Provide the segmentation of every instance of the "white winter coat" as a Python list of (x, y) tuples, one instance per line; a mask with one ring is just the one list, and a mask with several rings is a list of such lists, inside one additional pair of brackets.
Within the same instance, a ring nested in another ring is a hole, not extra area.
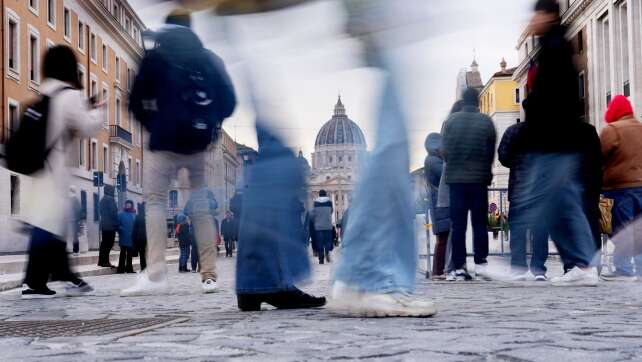
[[(103, 126), (98, 109), (90, 111), (88, 102), (80, 90), (68, 89), (55, 94), (51, 100), (50, 105), (47, 132), (47, 147), (53, 147), (46, 164), (45, 169), (30, 177), (24, 177), (29, 185), (26, 189), (23, 220), (29, 224), (48, 231), (64, 240), (67, 232), (70, 205), (69, 192), (71, 171), (67, 166), (68, 154), (75, 137), (91, 137)], [(41, 93), (45, 95), (51, 95), (60, 89), (69, 85), (58, 80), (52, 79), (45, 79), (41, 85)]]

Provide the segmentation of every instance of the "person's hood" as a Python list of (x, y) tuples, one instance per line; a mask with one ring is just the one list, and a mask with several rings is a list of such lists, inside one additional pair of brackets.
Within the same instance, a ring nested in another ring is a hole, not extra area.
[(176, 221), (178, 224), (182, 224), (186, 222), (187, 218), (186, 215), (182, 214), (178, 214), (176, 217)]
[(607, 110), (605, 114), (605, 119), (608, 124), (610, 124), (620, 120), (626, 117), (632, 117), (634, 114), (633, 108), (630, 102), (626, 97), (622, 95), (618, 95), (610, 102)]
[(315, 199), (315, 202), (322, 203), (329, 202), (331, 201), (329, 197), (325, 196), (321, 197), (317, 197), (319, 198)]
[(203, 44), (196, 34), (190, 28), (182, 26), (167, 24), (156, 34), (157, 49), (159, 53), (173, 57), (170, 59), (183, 60), (194, 56), (195, 52), (199, 51), (203, 49)]
[(425, 141), (425, 147), (429, 155), (436, 156), (440, 157), (441, 152), (440, 152), (442, 145), (442, 138), (441, 134), (437, 133), (432, 133), (427, 136), (427, 137)]
[(463, 92), (462, 99), (462, 103), (463, 107), (478, 107), (479, 105), (479, 92), (473, 88), (468, 88)]
[(114, 197), (115, 193), (115, 190), (113, 186), (109, 185), (105, 185), (104, 188), (104, 192), (105, 196)]

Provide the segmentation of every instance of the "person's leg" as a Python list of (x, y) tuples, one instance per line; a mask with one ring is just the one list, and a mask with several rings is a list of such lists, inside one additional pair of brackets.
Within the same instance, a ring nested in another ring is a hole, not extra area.
[(444, 232), (436, 235), (436, 243), (434, 248), (433, 265), (432, 275), (436, 276), (444, 275), (445, 263), (445, 257), (448, 239), (449, 232)]
[(51, 261), (48, 248), (48, 245), (51, 240), (52, 235), (44, 230), (34, 227), (31, 232), (30, 242), (28, 252), (28, 260), (25, 272), (24, 284), (25, 284), (30, 288), (36, 290), (45, 289), (49, 278)]
[(317, 230), (319, 231), (315, 231), (316, 236), (315, 240), (317, 245), (316, 245), (315, 249), (316, 249), (319, 262), (319, 264), (324, 264), (325, 260), (325, 247), (326, 243), (325, 238), (325, 232), (321, 230)]
[(77, 233), (74, 233), (73, 240), (73, 252), (74, 254), (78, 254), (79, 252), (79, 238)]
[(126, 247), (126, 259), (125, 272), (128, 273), (134, 273), (133, 266), (133, 260), (132, 262), (133, 256), (133, 248), (131, 247)]
[(117, 273), (125, 273), (126, 269), (127, 255), (127, 248), (121, 245), (120, 249), (119, 260), (117, 268)]
[(185, 156), (182, 162), (189, 172), (191, 192), (192, 212), (190, 216), (195, 233), (201, 277), (203, 281), (210, 279), (217, 280), (216, 267), (216, 263), (217, 249), (215, 245), (215, 229), (209, 203), (207, 185), (205, 179), (205, 169), (206, 165), (205, 152), (193, 155)]
[(605, 196), (614, 200), (614, 204), (612, 210), (612, 222), (613, 230), (612, 241), (614, 245), (613, 260), (616, 272), (625, 275), (634, 275), (632, 263), (634, 239), (630, 229), (626, 226), (634, 219), (635, 199), (625, 190), (618, 190), (605, 193)]
[(115, 241), (116, 231), (110, 230), (103, 230), (102, 233), (102, 238), (100, 246), (99, 259), (99, 266), (106, 266), (111, 265), (110, 257), (110, 253), (113, 248)]
[(445, 256), (445, 273), (449, 273), (455, 270), (452, 255), (452, 229), (448, 234)]
[(198, 246), (196, 240), (193, 239), (192, 242), (191, 247), (191, 251), (190, 260), (192, 271), (197, 271), (199, 266), (199, 255)]
[(74, 284), (78, 284), (82, 281), (75, 273), (71, 271), (67, 250), (66, 242), (58, 239), (52, 235), (49, 244), (49, 254), (51, 269), (51, 281), (63, 281), (70, 282)]
[(149, 263), (146, 270), (150, 280), (155, 281), (166, 281), (167, 269), (165, 258), (165, 252), (167, 245), (167, 208), (167, 203), (168, 191), (170, 183), (177, 175), (175, 161), (173, 154), (166, 152), (156, 152), (145, 149), (145, 159), (143, 164), (144, 176), (143, 180), (144, 186), (144, 194), (146, 205), (147, 255)]
[(471, 212), (471, 221), (473, 230), (474, 254), (474, 258), (475, 264), (486, 264), (489, 251), (488, 228), (487, 212), (488, 208), (488, 193), (487, 186), (480, 184), (475, 184), (468, 186), (472, 189), (468, 194), (469, 203)]
[(549, 252), (549, 236), (545, 228), (540, 225), (533, 227), (532, 251), (532, 255), (530, 265), (530, 269), (532, 273), (536, 276), (541, 275), (545, 275), (547, 270), (545, 264), (547, 260)]
[(187, 263), (189, 256), (189, 244), (188, 244), (184, 242), (179, 242), (179, 248), (180, 252), (179, 257), (179, 271), (185, 271), (187, 268)]
[(329, 230), (325, 232), (325, 238), (324, 247), (327, 261), (330, 262), (330, 254), (333, 249), (334, 245), (333, 244), (334, 242), (332, 232), (333, 231)]
[(527, 249), (527, 229), (522, 228), (524, 225), (515, 224), (514, 221), (520, 219), (517, 215), (519, 208), (517, 205), (511, 204), (509, 215), (510, 221), (510, 236), (511, 266), (511, 273), (520, 274), (527, 272), (528, 267), (526, 259)]
[(465, 190), (466, 190), (466, 185), (458, 184), (450, 184), (450, 208), (452, 224), (452, 252), (453, 266), (455, 270), (466, 268), (466, 232), (468, 220), (467, 219), (468, 214)]
[(142, 247), (140, 251), (139, 249), (140, 265), (140, 271), (144, 271), (145, 270), (147, 266), (146, 255), (146, 247)]

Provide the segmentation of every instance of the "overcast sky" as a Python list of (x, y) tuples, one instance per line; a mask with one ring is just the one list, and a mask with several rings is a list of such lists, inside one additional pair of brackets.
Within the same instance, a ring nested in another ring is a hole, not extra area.
[[(331, 116), (339, 92), (349, 117), (360, 125), (366, 135), (369, 149), (373, 146), (374, 122), (381, 78), (380, 74), (361, 65), (359, 44), (343, 35), (342, 27), (345, 16), (337, 1), (318, 1), (313, 4), (266, 15), (233, 18), (225, 23), (206, 14), (197, 14), (194, 27), (208, 47), (223, 57), (234, 81), (240, 104), (233, 116), (223, 124), (227, 132), (240, 143), (255, 146), (254, 113), (246, 85), (251, 78), (260, 105), (271, 115), (271, 121), (291, 146), (310, 158), (317, 132)], [(532, 0), (389, 0), (400, 5), (393, 18), (407, 24), (406, 35), (398, 39), (398, 45), (393, 53), (403, 71), (402, 77), (403, 97), (409, 119), (412, 169), (420, 167), (426, 154), (422, 144), (428, 133), (438, 131), (454, 100), (457, 73), (477, 58), (484, 82), (496, 71), (503, 56), (511, 67), (517, 65), (516, 43), (529, 17)], [(158, 28), (173, 5), (169, 2), (160, 3), (155, 0), (128, 0), (149, 28)], [(230, 48), (224, 33), (236, 40), (236, 47)]]

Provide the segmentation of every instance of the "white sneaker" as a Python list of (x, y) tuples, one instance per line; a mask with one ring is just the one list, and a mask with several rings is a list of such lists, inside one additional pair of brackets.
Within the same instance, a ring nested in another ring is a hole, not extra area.
[(361, 293), (342, 282), (335, 282), (331, 292), (331, 300), (327, 308), (336, 313), (351, 317), (429, 317), (436, 314), (436, 309), (433, 301), (415, 299), (406, 294), (399, 293), (395, 294), (389, 294)]
[(611, 272), (606, 271), (601, 274), (601, 279), (605, 281), (613, 281), (630, 282), (634, 282), (638, 280), (638, 278), (634, 275), (628, 275), (617, 271)]
[(575, 267), (569, 271), (561, 277), (556, 277), (551, 280), (551, 284), (554, 286), (579, 286), (594, 287), (598, 285), (599, 279), (596, 267), (588, 270), (583, 270), (578, 267)]
[(363, 294), (356, 290), (347, 286), (344, 282), (338, 281), (334, 281), (330, 294), (330, 299), (327, 308), (337, 313), (345, 315), (350, 315), (354, 314), (353, 309), (361, 304), (361, 299)]
[(154, 281), (150, 280), (148, 275), (146, 272), (142, 272), (137, 275), (138, 277), (135, 285), (127, 289), (121, 290), (121, 297), (140, 296), (147, 296), (154, 295), (163, 294), (167, 293), (169, 289), (168, 285), (167, 276), (163, 277), (161, 281)]
[(455, 271), (451, 271), (451, 272), (447, 274), (446, 279), (446, 281), (453, 282), (451, 281), (456, 281), (456, 273)]
[(520, 282), (526, 282), (535, 281), (536, 279), (535, 275), (533, 275), (531, 271), (526, 271), (528, 272), (520, 273), (516, 273), (511, 275), (511, 281)]
[(219, 289), (217, 283), (214, 279), (209, 278), (202, 282), (203, 293), (208, 294), (217, 292)]

